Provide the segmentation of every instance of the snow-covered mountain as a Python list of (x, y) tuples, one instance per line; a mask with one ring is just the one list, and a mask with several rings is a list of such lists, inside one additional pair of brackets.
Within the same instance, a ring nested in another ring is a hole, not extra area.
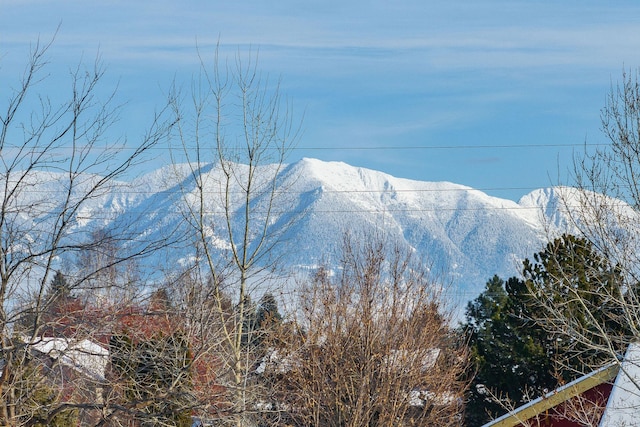
[[(558, 209), (558, 189), (541, 189), (524, 196), (519, 203), (490, 196), (475, 189), (447, 182), (423, 182), (398, 178), (377, 171), (354, 167), (340, 162), (325, 162), (313, 159), (304, 159), (283, 167), (278, 176), (280, 188), (274, 220), (269, 224), (270, 232), (280, 235), (280, 242), (269, 254), (295, 270), (306, 271), (322, 262), (335, 264), (345, 231), (357, 236), (377, 235), (411, 249), (418, 257), (431, 265), (436, 275), (453, 284), (455, 293), (465, 299), (471, 299), (482, 289), (486, 280), (495, 274), (508, 277), (519, 273), (522, 259), (540, 250), (552, 234), (567, 227), (567, 223)], [(185, 200), (189, 200), (196, 187), (189, 165), (177, 165), (156, 170), (129, 183), (118, 183), (111, 192), (89, 201), (78, 214), (74, 231), (89, 231), (115, 224), (127, 224), (127, 234), (132, 241), (141, 236), (147, 241), (164, 237), (170, 230), (178, 230), (173, 236), (187, 236)], [(219, 197), (221, 193), (221, 172), (213, 163), (202, 167), (200, 171), (208, 195), (205, 212), (214, 225), (210, 235), (221, 251), (228, 247), (224, 232), (225, 222)], [(153, 268), (176, 265), (186, 262), (193, 253), (186, 239), (181, 246), (155, 255), (142, 263)], [(258, 198), (250, 202), (258, 213), (265, 201)], [(50, 195), (55, 179), (42, 181)], [(241, 213), (238, 211), (238, 222), (232, 223), (232, 227), (239, 226)]]
[[(536, 190), (524, 197), (519, 203), (490, 196), (472, 188), (446, 182), (423, 182), (398, 178), (376, 171), (353, 167), (340, 162), (324, 162), (312, 159), (305, 159), (291, 166), (291, 175), (299, 177), (293, 193), (298, 195), (298, 207), (306, 213), (287, 230), (288, 242), (295, 242), (295, 249), (286, 257), (291, 265), (304, 265), (316, 263), (319, 254), (327, 259), (336, 254), (344, 231), (364, 235), (371, 235), (376, 232), (392, 242), (398, 242), (411, 248), (419, 258), (432, 265), (435, 274), (453, 282), (455, 290), (474, 296), (483, 287), (486, 280), (496, 273), (504, 277), (519, 274), (522, 259), (540, 250), (547, 241), (549, 234), (567, 227), (567, 223), (558, 220), (558, 195), (551, 189)], [(557, 222), (551, 223), (548, 218), (552, 218)]]

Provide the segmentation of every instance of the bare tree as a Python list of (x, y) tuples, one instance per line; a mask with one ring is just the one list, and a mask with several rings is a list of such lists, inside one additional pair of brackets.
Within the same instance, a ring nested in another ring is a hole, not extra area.
[[(251, 348), (245, 345), (250, 311), (247, 305), (258, 286), (266, 280), (277, 264), (273, 249), (279, 242), (286, 224), (273, 225), (287, 214), (286, 189), (282, 187), (280, 176), (285, 166), (285, 160), (297, 139), (299, 127), (287, 103), (281, 99), (278, 83), (270, 81), (257, 71), (257, 57), (237, 55), (231, 65), (219, 58), (217, 49), (211, 68), (202, 59), (200, 77), (193, 83), (189, 106), (185, 108), (178, 90), (170, 98), (177, 119), (176, 134), (180, 149), (173, 153), (187, 164), (176, 163), (176, 170), (187, 177), (193, 188), (184, 187), (185, 217), (195, 236), (195, 260), (206, 278), (200, 284), (208, 290), (193, 295), (207, 295), (213, 302), (206, 305), (213, 315), (208, 319), (220, 327), (218, 339), (210, 342), (223, 364), (217, 380), (230, 392), (226, 412), (228, 420), (238, 426), (248, 425), (255, 412), (255, 392), (248, 379), (255, 363)], [(233, 306), (231, 312), (227, 309), (229, 300)]]
[(300, 293), (299, 308), (289, 323), (283, 323), (279, 333), (270, 333), (268, 341), (272, 350), (265, 358), (260, 370), (272, 388), (269, 419), (274, 425), (371, 426), (405, 425), (442, 426), (462, 425), (463, 395), (466, 385), (462, 378), (467, 362), (466, 347), (448, 327), (450, 320), (441, 297), (440, 288), (428, 279), (423, 268), (414, 263), (409, 255), (398, 249), (390, 250), (382, 243), (369, 241), (361, 243), (346, 239), (340, 271), (333, 272), (322, 268)]
[[(103, 99), (98, 96), (104, 71), (99, 59), (87, 69), (81, 65), (71, 71), (68, 91), (65, 100), (52, 99), (47, 96), (47, 55), (52, 43), (37, 42), (32, 46), (23, 75), (13, 86), (6, 82), (0, 113), (0, 353), (2, 363), (0, 382), (0, 424), (5, 425), (52, 425), (53, 418), (68, 410), (91, 404), (96, 406), (97, 400), (70, 403), (58, 392), (42, 392), (50, 389), (49, 374), (62, 365), (45, 363), (33, 355), (53, 342), (43, 339), (42, 332), (47, 329), (46, 315), (56, 299), (47, 294), (49, 284), (64, 259), (80, 252), (101, 251), (101, 242), (89, 239), (77, 226), (85, 208), (108, 193), (122, 175), (143, 160), (147, 152), (166, 136), (168, 127), (159, 114), (155, 116), (149, 131), (138, 144), (133, 145), (124, 140), (109, 141), (108, 134), (111, 125), (118, 119), (119, 109), (112, 94)], [(166, 243), (132, 240), (125, 229), (112, 228), (111, 234), (121, 242), (127, 242), (120, 253), (98, 269), (69, 278), (74, 289), (88, 285), (87, 279), (112, 265), (143, 256)], [(69, 339), (79, 344), (88, 335), (77, 335)], [(56, 349), (59, 355), (72, 348), (71, 343), (67, 349)], [(37, 413), (33, 410), (34, 402), (39, 402)], [(109, 223), (109, 218), (102, 218), (104, 225)]]
[[(576, 156), (574, 171), (575, 189), (563, 188), (562, 193), (563, 210), (570, 214), (573, 224), (587, 243), (565, 245), (562, 250), (553, 250), (555, 244), (549, 246), (541, 269), (543, 277), (531, 270), (529, 276), (537, 276), (544, 285), (545, 292), (534, 288), (534, 294), (541, 307), (539, 320), (551, 331), (563, 337), (575, 351), (574, 356), (591, 365), (601, 365), (609, 361), (621, 361), (627, 345), (640, 339), (640, 218), (640, 85), (638, 72), (623, 72), (621, 83), (613, 85), (601, 114), (602, 130), (608, 142), (592, 150), (586, 146), (585, 152)], [(584, 257), (584, 247), (594, 254)]]

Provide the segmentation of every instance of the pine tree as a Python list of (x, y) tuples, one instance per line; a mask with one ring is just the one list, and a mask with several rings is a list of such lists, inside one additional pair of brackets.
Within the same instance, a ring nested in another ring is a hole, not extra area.
[(468, 304), (466, 312), (467, 321), (464, 327), (470, 334), (470, 342), (472, 358), (476, 369), (476, 374), (469, 389), (466, 416), (467, 425), (480, 425), (505, 411), (503, 402), (507, 400), (517, 406), (529, 400), (532, 395), (540, 395), (544, 389), (552, 389), (558, 384), (554, 376), (552, 360), (554, 356), (548, 336), (542, 328), (531, 320), (531, 302), (526, 296), (524, 281), (512, 277), (505, 283), (499, 276), (495, 276), (486, 283), (485, 291)]
[[(467, 305), (465, 328), (470, 332), (470, 343), (477, 372), (469, 392), (466, 419), (468, 425), (481, 425), (492, 417), (506, 412), (505, 400), (518, 406), (573, 379), (581, 373), (591, 371), (593, 367), (599, 367), (606, 361), (606, 356), (595, 351), (593, 347), (583, 342), (595, 340), (598, 335), (594, 328), (605, 330), (619, 352), (627, 346), (630, 334), (628, 327), (620, 320), (622, 313), (614, 304), (624, 298), (621, 273), (585, 239), (565, 235), (547, 244), (544, 250), (534, 255), (534, 263), (527, 259), (523, 264), (524, 280), (510, 278), (506, 283), (497, 276), (488, 281), (484, 292)], [(575, 325), (575, 329), (585, 331), (586, 337), (576, 337), (554, 328), (553, 320), (558, 314)]]
[(166, 336), (159, 335), (142, 341), (135, 342), (125, 333), (111, 336), (110, 344), (111, 366), (123, 391), (123, 404), (134, 403), (133, 413), (141, 426), (153, 426), (157, 425), (182, 427), (191, 426), (190, 407), (190, 390), (192, 386), (191, 369), (192, 359), (187, 340), (179, 332)]
[(282, 321), (282, 316), (279, 311), (278, 305), (276, 299), (272, 293), (265, 293), (260, 300), (256, 316), (256, 321), (258, 329), (265, 329), (270, 322), (278, 322)]
[[(569, 235), (564, 235), (546, 245), (544, 250), (534, 255), (534, 263), (527, 259), (524, 262), (524, 274), (528, 292), (535, 301), (538, 307), (534, 317), (553, 331), (555, 342), (564, 349), (563, 365), (566, 379), (577, 369), (582, 372), (582, 367), (590, 365), (598, 367), (611, 356), (598, 353), (593, 347), (605, 345), (600, 333), (604, 330), (606, 335), (618, 353), (623, 352), (628, 344), (631, 333), (618, 304), (625, 299), (625, 285), (621, 272), (596, 250), (592, 243), (585, 239)], [(570, 322), (572, 329), (582, 331), (580, 337), (555, 329), (553, 319), (560, 316)]]
[[(50, 410), (61, 405), (59, 385), (51, 377), (47, 377), (47, 370), (43, 363), (25, 351), (20, 356), (12, 380), (16, 384), (14, 396), (17, 408), (16, 419), (10, 421), (19, 423), (9, 425), (31, 425), (37, 427), (70, 427), (78, 425), (78, 410), (74, 408), (63, 409), (52, 415)], [(0, 418), (1, 422), (9, 421)]]
[[(250, 295), (246, 295), (242, 305), (238, 304), (236, 307), (236, 316), (242, 323), (242, 336), (241, 343), (246, 348), (254, 345), (256, 340), (257, 318), (257, 308)], [(238, 312), (242, 309), (242, 313)]]
[(53, 299), (65, 299), (71, 297), (71, 287), (63, 273), (57, 270), (50, 284), (48, 292), (49, 297)]

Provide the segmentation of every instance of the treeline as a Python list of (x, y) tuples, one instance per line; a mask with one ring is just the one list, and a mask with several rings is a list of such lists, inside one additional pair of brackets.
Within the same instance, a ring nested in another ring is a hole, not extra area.
[[(294, 204), (278, 177), (300, 134), (300, 124), (277, 84), (259, 73), (254, 57), (223, 60), (214, 51), (210, 65), (201, 54), (200, 69), (186, 91), (174, 84), (166, 103), (150, 119), (149, 131), (137, 142), (113, 143), (109, 129), (117, 121), (120, 107), (112, 105), (113, 96), (99, 97), (104, 70), (99, 61), (72, 70), (65, 98), (49, 99), (46, 84), (49, 44), (37, 42), (27, 58), (24, 73), (9, 84), (0, 111), (0, 424), (6, 426), (185, 426), (189, 425), (254, 426), (474, 426), (609, 361), (616, 361), (628, 343), (640, 339), (639, 247), (640, 85), (629, 75), (613, 90), (603, 112), (603, 129), (611, 144), (576, 159), (575, 190), (564, 189), (562, 204), (578, 237), (563, 235), (524, 263), (522, 278), (490, 279), (484, 292), (467, 306), (465, 325), (455, 328), (445, 292), (432, 279), (422, 260), (378, 236), (345, 235), (339, 267), (320, 266), (310, 277), (295, 278), (280, 265), (272, 249), (282, 243)], [(187, 167), (175, 168), (177, 182), (192, 181), (192, 190), (175, 186), (183, 222), (177, 229), (163, 223), (161, 235), (134, 233), (137, 217), (114, 222), (102, 216), (89, 233), (79, 231), (78, 224), (92, 219), (90, 208), (161, 143)], [(178, 246), (190, 253), (176, 265), (157, 265), (157, 271), (140, 271), (138, 260)], [(52, 181), (65, 191), (54, 194), (33, 192), (34, 184)], [(213, 178), (203, 166), (217, 162), (221, 173)], [(284, 300), (291, 306), (282, 312), (277, 305)]]
[[(631, 297), (620, 272), (585, 239), (564, 234), (523, 264), (523, 276), (503, 280), (496, 275), (486, 283), (485, 290), (466, 307), (466, 321), (454, 330), (440, 290), (410, 255), (379, 242), (356, 243), (346, 238), (340, 274), (321, 267), (313, 277), (299, 283), (293, 312), (283, 317), (276, 297), (267, 291), (255, 304), (249, 295), (242, 306), (223, 291), (220, 302), (211, 297), (213, 282), (197, 283), (191, 274), (183, 274), (142, 299), (117, 301), (82, 297), (59, 271), (50, 282), (40, 316), (35, 316), (31, 305), (14, 329), (13, 346), (25, 348), (24, 356), (15, 367), (13, 400), (5, 400), (6, 407), (22, 408), (14, 416), (18, 425), (164, 425), (189, 426), (196, 420), (214, 425), (237, 424), (238, 390), (230, 386), (235, 383), (224, 334), (238, 334), (247, 374), (241, 392), (243, 425), (479, 425), (611, 361), (612, 356), (549, 323), (551, 316), (538, 297), (544, 293), (565, 316), (588, 330), (592, 324), (605, 328), (619, 356), (633, 339), (633, 331), (610, 296)], [(88, 340), (108, 350), (105, 356), (77, 346)], [(42, 346), (55, 341), (68, 345), (51, 353)]]
[[(346, 238), (339, 275), (323, 267), (312, 277), (299, 283), (294, 312), (284, 317), (273, 293), (265, 293), (256, 304), (248, 295), (242, 305), (222, 290), (220, 302), (210, 296), (215, 287), (211, 281), (195, 282), (192, 275), (184, 274), (143, 298), (118, 300), (103, 298), (98, 300), (73, 287), (63, 273), (57, 272), (49, 285), (40, 311), (32, 303), (24, 306), (22, 319), (15, 326), (11, 341), (25, 356), (12, 364), (12, 381), (4, 384), (13, 389), (2, 402), (7, 411), (14, 411), (6, 421), (12, 425), (130, 425), (151, 426), (236, 425), (262, 426), (309, 425), (461, 425), (468, 355), (464, 339), (453, 330), (438, 288), (409, 254), (379, 242), (357, 244)], [(246, 371), (241, 390), (235, 388), (233, 349), (228, 349), (227, 335), (239, 336), (243, 367)], [(107, 350), (103, 353), (95, 350), (96, 344)]]

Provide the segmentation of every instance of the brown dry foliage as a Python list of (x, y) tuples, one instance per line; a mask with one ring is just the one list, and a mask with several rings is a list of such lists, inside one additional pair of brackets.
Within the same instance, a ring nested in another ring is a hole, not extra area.
[(466, 348), (450, 330), (438, 287), (428, 280), (422, 268), (416, 268), (410, 257), (397, 249), (389, 252), (383, 243), (354, 244), (347, 238), (344, 248), (341, 274), (333, 276), (327, 269), (321, 269), (300, 291), (296, 320), (285, 324), (269, 337), (273, 353), (268, 355), (265, 375), (273, 384), (273, 413), (270, 420), (276, 425), (369, 426), (420, 426), (435, 425), (444, 426), (461, 425), (462, 397), (466, 384), (459, 378), (467, 365)]

